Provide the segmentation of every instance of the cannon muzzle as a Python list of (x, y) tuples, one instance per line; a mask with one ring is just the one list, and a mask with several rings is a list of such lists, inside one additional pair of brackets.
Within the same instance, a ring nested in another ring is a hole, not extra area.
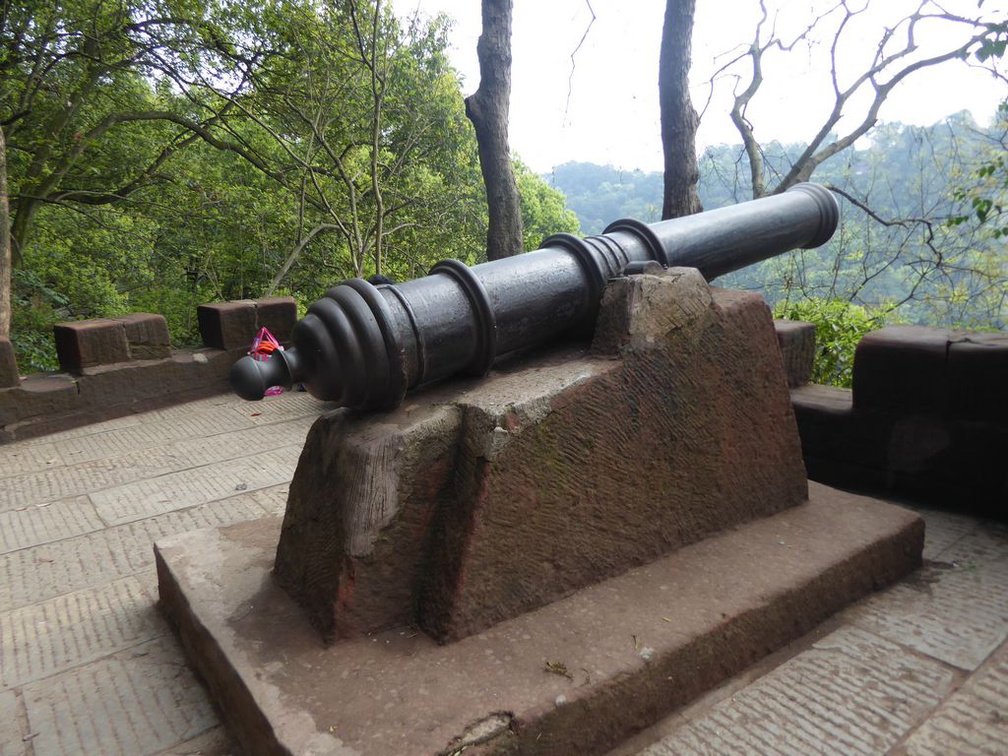
[(564, 233), (547, 238), (539, 250), (470, 267), (452, 259), (437, 263), (425, 277), (398, 284), (374, 286), (363, 279), (351, 279), (330, 289), (294, 327), (291, 347), (261, 362), (245, 356), (232, 367), (230, 379), (235, 392), (246, 399), (261, 399), (267, 387), (302, 382), (313, 396), (357, 409), (392, 409), (400, 403), (408, 389), (455, 374), (484, 375), (499, 355), (549, 341), (594, 323), (605, 285), (628, 266), (654, 260), (665, 266), (697, 267), (707, 280), (797, 248), (812, 248), (824, 244), (837, 228), (840, 207), (832, 193), (819, 185), (805, 183), (794, 186), (785, 193), (677, 219), (650, 224), (620, 219), (606, 228), (602, 235), (583, 238)]

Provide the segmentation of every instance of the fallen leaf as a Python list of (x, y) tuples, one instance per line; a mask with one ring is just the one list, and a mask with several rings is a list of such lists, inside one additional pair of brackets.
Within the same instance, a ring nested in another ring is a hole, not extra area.
[(545, 661), (545, 671), (568, 678), (573, 681), (573, 677), (565, 665), (562, 661)]

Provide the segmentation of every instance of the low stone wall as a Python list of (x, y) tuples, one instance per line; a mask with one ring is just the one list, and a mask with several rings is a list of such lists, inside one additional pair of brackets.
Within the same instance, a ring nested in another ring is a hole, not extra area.
[(793, 389), (792, 396), (809, 478), (833, 485), (908, 495), (923, 500), (940, 500), (950, 505), (1002, 518), (1008, 517), (1008, 466), (1004, 463), (1008, 442), (1008, 334), (961, 331), (913, 326), (893, 326), (866, 335), (856, 349), (852, 390), (813, 385)]
[(789, 387), (794, 388), (809, 383), (813, 368), (816, 341), (815, 326), (810, 322), (779, 319), (774, 319), (774, 326), (784, 365), (784, 369)]
[(0, 338), (0, 442), (28, 438), (229, 391), (228, 374), (233, 363), (246, 353), (257, 330), (265, 325), (282, 342), (288, 340), (296, 318), (296, 304), (291, 297), (204, 304), (197, 311), (204, 348), (172, 351), (163, 316), (139, 312), (119, 318), (82, 321), (55, 325), (54, 334), (61, 373), (19, 377), (10, 340)]

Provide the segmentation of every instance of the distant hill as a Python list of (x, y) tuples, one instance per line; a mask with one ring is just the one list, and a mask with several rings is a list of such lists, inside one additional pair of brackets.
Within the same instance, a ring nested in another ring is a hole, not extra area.
[[(872, 220), (853, 203), (842, 200), (842, 224), (833, 240), (820, 250), (794, 253), (719, 279), (720, 284), (761, 291), (771, 303), (785, 296), (812, 296), (886, 307), (908, 300), (900, 309), (900, 316), (913, 322), (1005, 327), (1005, 242), (973, 224), (952, 228), (944, 220), (972, 211), (955, 192), (976, 180), (976, 171), (999, 143), (1005, 129), (977, 127), (968, 113), (960, 113), (928, 128), (892, 123), (877, 126), (867, 147), (840, 152), (818, 168), (812, 180), (837, 187), (867, 203), (878, 217), (899, 222), (887, 226)], [(651, 223), (660, 219), (663, 180), (660, 172), (631, 171), (587, 162), (567, 162), (543, 177), (566, 196), (568, 206), (578, 216), (582, 235), (599, 234), (611, 221), (628, 217)], [(704, 208), (711, 209), (751, 199), (746, 158), (740, 145), (722, 145), (707, 149), (699, 160), (700, 178), (698, 189)], [(805, 145), (772, 143), (764, 146), (767, 181), (770, 185), (785, 173)], [(932, 219), (931, 226), (900, 222), (911, 217)]]
[(647, 222), (660, 220), (661, 213), (663, 178), (660, 172), (625, 171), (608, 165), (604, 166), (586, 162), (568, 162), (554, 168), (553, 172), (543, 177), (566, 196), (568, 205), (578, 217), (583, 235), (600, 233), (606, 225), (619, 218), (630, 217)]

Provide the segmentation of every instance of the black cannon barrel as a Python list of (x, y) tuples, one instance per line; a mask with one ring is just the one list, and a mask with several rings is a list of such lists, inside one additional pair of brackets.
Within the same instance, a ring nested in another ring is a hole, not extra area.
[(232, 367), (230, 379), (235, 392), (247, 399), (261, 399), (268, 387), (303, 382), (313, 396), (358, 409), (388, 409), (399, 405), (408, 389), (454, 374), (484, 375), (498, 356), (526, 346), (544, 343), (575, 329), (592, 327), (606, 283), (632, 263), (656, 261), (665, 266), (697, 267), (707, 280), (794, 249), (818, 247), (831, 238), (840, 217), (836, 197), (816, 184), (798, 184), (785, 193), (677, 219), (648, 224), (632, 220), (616, 221), (600, 235), (583, 239), (564, 233), (547, 238), (539, 250), (470, 267), (452, 259), (437, 263), (425, 277), (398, 284), (374, 286), (363, 279), (351, 279), (329, 290), (294, 327), (291, 349), (275, 352), (266, 362), (244, 357)]

